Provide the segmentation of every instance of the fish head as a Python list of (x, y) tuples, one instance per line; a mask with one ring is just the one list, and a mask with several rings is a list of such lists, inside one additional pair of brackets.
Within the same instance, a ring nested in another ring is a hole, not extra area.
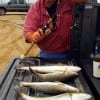
[(67, 66), (68, 68), (68, 70), (75, 72), (77, 72), (81, 71), (81, 68), (77, 66)]

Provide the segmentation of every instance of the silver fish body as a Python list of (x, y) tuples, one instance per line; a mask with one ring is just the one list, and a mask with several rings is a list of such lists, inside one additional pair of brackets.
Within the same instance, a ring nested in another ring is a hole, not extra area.
[(67, 80), (71, 78), (75, 77), (79, 75), (77, 72), (69, 71), (53, 72), (51, 73), (42, 74), (35, 71), (32, 71), (34, 77), (35, 77), (40, 80), (45, 81), (62, 81), (67, 79)]
[(25, 94), (24, 93), (20, 93), (20, 96), (25, 100), (89, 100), (91, 97), (91, 95), (84, 93), (66, 93), (53, 96), (45, 97), (32, 97)]
[(63, 83), (61, 82), (20, 82), (19, 84), (19, 88), (24, 87), (29, 87), (37, 91), (41, 91), (41, 92), (54, 94), (59, 93), (72, 92), (80, 92), (80, 89), (77, 88)]
[[(59, 72), (63, 71), (67, 71), (67, 70), (75, 72), (78, 72), (82, 69), (80, 67), (76, 66), (30, 66), (32, 70), (43, 73), (47, 73), (56, 72), (61, 71)], [(20, 70), (25, 70), (29, 71), (29, 67), (28, 66), (26, 67), (23, 66), (18, 68)]]

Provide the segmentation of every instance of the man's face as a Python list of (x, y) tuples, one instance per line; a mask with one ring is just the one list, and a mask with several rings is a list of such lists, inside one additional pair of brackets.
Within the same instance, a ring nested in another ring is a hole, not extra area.
[(46, 8), (47, 7), (48, 8), (54, 4), (56, 0), (44, 0)]

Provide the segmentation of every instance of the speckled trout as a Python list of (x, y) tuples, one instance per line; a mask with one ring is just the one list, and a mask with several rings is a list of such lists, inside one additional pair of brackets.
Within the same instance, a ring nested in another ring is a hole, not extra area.
[(45, 97), (35, 97), (29, 96), (23, 93), (20, 93), (20, 97), (21, 95), (22, 99), (27, 100), (89, 100), (91, 97), (91, 95), (84, 93), (66, 93), (53, 96)]
[(61, 71), (57, 72), (47, 73), (45, 74), (41, 73), (31, 70), (31, 69), (30, 67), (31, 73), (32, 71), (33, 76), (42, 81), (61, 81), (75, 77), (79, 75), (79, 73), (71, 71), (67, 71), (69, 70), (66, 71), (62, 71), (60, 72)]
[(29, 87), (35, 90), (40, 91), (45, 93), (49, 93), (53, 94), (54, 92), (54, 94), (59, 93), (72, 92), (80, 92), (80, 89), (77, 88), (69, 85), (67, 84), (65, 84), (61, 82), (21, 82), (16, 86), (19, 88), (25, 87)]
[[(67, 71), (78, 72), (82, 69), (80, 67), (76, 66), (30, 66), (32, 70), (33, 70), (43, 73), (57, 72), (60, 71)], [(22, 66), (16, 69), (22, 70), (26, 70), (29, 71), (29, 67), (28, 66), (26, 67)]]

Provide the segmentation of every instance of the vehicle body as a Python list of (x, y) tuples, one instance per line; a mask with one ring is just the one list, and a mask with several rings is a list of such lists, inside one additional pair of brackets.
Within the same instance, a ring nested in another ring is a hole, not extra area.
[[(29, 0), (10, 0), (10, 1), (8, 1), (7, 3), (2, 3), (0, 4), (0, 15), (5, 15), (6, 14), (6, 12), (15, 12), (18, 11), (18, 12), (27, 12), (30, 6), (32, 4), (32, 2), (29, 2)], [(33, 1), (34, 1), (34, 0)], [(36, 1), (36, 0), (35, 0)]]

